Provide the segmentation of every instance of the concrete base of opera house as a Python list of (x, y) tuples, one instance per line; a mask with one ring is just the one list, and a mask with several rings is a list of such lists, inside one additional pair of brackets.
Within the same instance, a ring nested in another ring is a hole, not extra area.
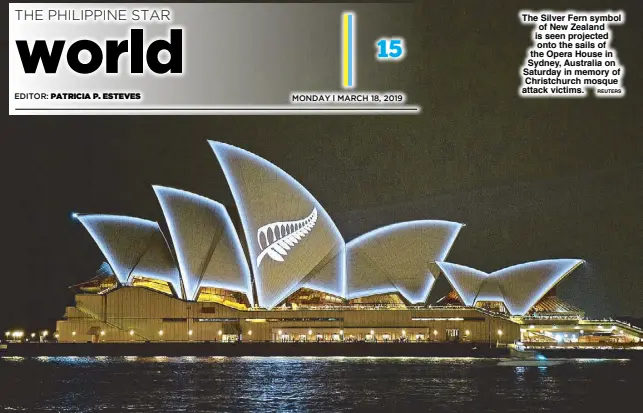
[[(446, 357), (501, 358), (512, 357), (509, 347), (490, 347), (488, 343), (262, 343), (10, 343), (0, 345), (0, 357), (97, 357), (101, 356), (118, 357), (160, 357), (183, 357), (187, 356), (206, 357), (430, 357)], [(632, 349), (565, 348), (538, 349), (538, 353), (552, 359), (626, 359), (643, 361), (643, 351)]]
[(372, 356), (379, 357), (507, 357), (510, 350), (506, 347), (491, 346), (487, 343), (338, 343), (213, 343), (156, 343), (10, 343), (0, 347), (0, 357), (27, 356), (138, 356), (146, 357), (159, 356), (272, 356), (331, 357), (335, 356), (364, 357)]

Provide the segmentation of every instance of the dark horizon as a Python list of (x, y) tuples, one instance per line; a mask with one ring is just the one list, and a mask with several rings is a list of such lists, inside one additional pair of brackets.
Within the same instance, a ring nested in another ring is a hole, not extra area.
[[(52, 329), (74, 297), (67, 287), (92, 277), (104, 258), (82, 226), (71, 218), (73, 212), (129, 215), (164, 222), (151, 185), (166, 185), (194, 192), (223, 203), (234, 218), (237, 213), (226, 181), (206, 139), (218, 140), (246, 149), (276, 164), (304, 185), (325, 207), (347, 240), (379, 226), (410, 219), (442, 219), (466, 223), (447, 260), (489, 272), (521, 262), (549, 258), (581, 258), (589, 262), (560, 283), (557, 294), (594, 317), (643, 316), (643, 236), (643, 53), (643, 28), (633, 17), (643, 15), (642, 1), (550, 1), (539, 8), (624, 9), (629, 18), (623, 26), (613, 27), (613, 46), (625, 69), (626, 97), (619, 99), (520, 99), (518, 70), (529, 44), (529, 28), (518, 23), (517, 10), (534, 6), (526, 1), (487, 4), (463, 1), (456, 4), (418, 4), (418, 13), (408, 24), (415, 36), (406, 40), (412, 52), (401, 64), (408, 76), (394, 79), (424, 110), (419, 116), (124, 116), (73, 116), (9, 117), (2, 147), (4, 240), (3, 256), (5, 284), (0, 297), (0, 328)], [(448, 289), (441, 280), (433, 295)]]

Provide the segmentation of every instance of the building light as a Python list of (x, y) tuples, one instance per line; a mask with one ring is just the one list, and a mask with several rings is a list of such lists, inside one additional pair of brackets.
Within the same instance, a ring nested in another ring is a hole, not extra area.
[(535, 327), (535, 325), (530, 325), (529, 327), (530, 329), (534, 329)]
[(35, 333), (31, 333), (31, 337), (34, 338), (35, 337)]
[(370, 335), (374, 335), (375, 334), (374, 330), (371, 330), (370, 333)]
[(135, 332), (133, 331), (135, 330), (130, 330), (129, 332), (130, 336), (133, 336)]
[(465, 335), (469, 336), (468, 335), (470, 334), (470, 331), (469, 330), (465, 330)]
[(402, 335), (405, 336), (406, 335), (406, 331), (404, 330), (402, 330)]
[(42, 336), (44, 337), (47, 337), (49, 333), (47, 330), (45, 330), (42, 332)]
[(220, 336), (222, 335), (222, 331), (220, 329), (218, 332), (219, 337)]
[(438, 335), (438, 331), (436, 330), (433, 331), (434, 335)]
[(498, 330), (497, 332), (499, 336), (502, 336), (503, 333), (502, 330)]
[(193, 330), (189, 330), (188, 333), (189, 336), (192, 336), (193, 334)]
[(72, 334), (72, 336), (76, 336), (76, 331), (73, 331)]
[(100, 332), (100, 335), (103, 336), (106, 334), (104, 330)]
[(624, 334), (624, 331), (622, 330), (620, 330), (620, 334)]
[(308, 330), (308, 335), (312, 335), (313, 334), (312, 330)]
[(342, 331), (341, 329), (339, 332), (340, 335), (343, 335), (344, 333), (343, 329)]
[(163, 336), (164, 333), (163, 330), (159, 330), (158, 334), (160, 335), (158, 336)]
[(584, 334), (584, 330), (580, 330), (580, 334)]
[(281, 335), (279, 336), (283, 335), (282, 330), (279, 330), (278, 333), (278, 335)]
[(59, 338), (59, 334), (57, 333), (53, 335), (55, 336), (54, 337), (57, 339)]
[(252, 335), (252, 330), (249, 330), (248, 333), (248, 335)]

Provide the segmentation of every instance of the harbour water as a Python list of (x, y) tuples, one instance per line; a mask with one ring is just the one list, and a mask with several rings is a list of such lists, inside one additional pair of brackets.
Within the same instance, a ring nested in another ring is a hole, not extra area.
[(254, 412), (422, 411), (441, 412), (585, 412), (619, 410), (640, 404), (643, 379), (643, 362), (630, 360), (575, 359), (551, 367), (499, 365), (497, 359), (450, 358), (243, 357), (0, 357), (0, 410), (12, 411), (111, 412), (133, 411), (178, 412)]

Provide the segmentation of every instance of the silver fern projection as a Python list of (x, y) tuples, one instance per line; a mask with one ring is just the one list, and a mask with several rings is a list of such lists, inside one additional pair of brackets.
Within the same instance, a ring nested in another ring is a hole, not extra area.
[(257, 267), (266, 255), (272, 259), (282, 263), (289, 250), (293, 247), (311, 231), (317, 220), (317, 209), (313, 208), (312, 212), (305, 218), (297, 221), (277, 222), (265, 225), (261, 227), (257, 230), (257, 241), (262, 252), (257, 256)]

